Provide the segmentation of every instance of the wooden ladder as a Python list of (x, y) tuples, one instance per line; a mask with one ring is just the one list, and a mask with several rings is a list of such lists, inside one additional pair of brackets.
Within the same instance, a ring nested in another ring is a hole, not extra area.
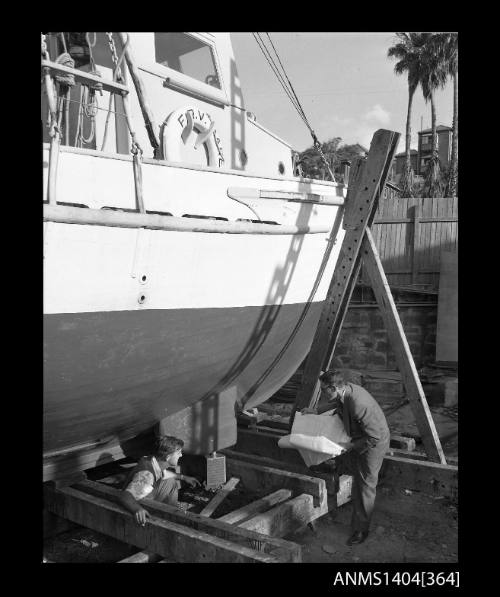
[(352, 167), (346, 200), (343, 225), (346, 231), (309, 354), (290, 420), (290, 429), (293, 424), (295, 412), (305, 407), (314, 407), (319, 397), (319, 374), (329, 368), (360, 268), (362, 262), (368, 275), (392, 345), (410, 404), (429, 460), (447, 464), (434, 423), (398, 313), (373, 239), (371, 227), (378, 205), (378, 201), (383, 192), (399, 139), (400, 134), (392, 131), (381, 129), (374, 134), (366, 160), (358, 159)]

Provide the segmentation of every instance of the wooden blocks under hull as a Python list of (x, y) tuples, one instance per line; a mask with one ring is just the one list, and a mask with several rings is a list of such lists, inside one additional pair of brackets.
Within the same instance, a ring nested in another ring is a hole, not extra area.
[[(385, 457), (379, 476), (379, 483), (385, 482), (390, 483), (393, 488), (412, 489), (452, 498), (456, 497), (458, 490), (458, 462), (450, 458), (450, 464), (443, 464), (427, 461), (425, 455), (408, 451), (391, 448)], [(278, 446), (278, 442), (283, 433), (278, 433), (240, 429), (238, 431), (238, 441), (232, 449), (232, 453), (248, 461), (265, 463), (269, 466), (279, 463), (281, 467), (304, 474), (312, 474), (305, 465), (297, 450), (283, 449)], [(318, 475), (326, 480), (329, 496), (334, 490), (328, 475)], [(337, 498), (340, 502), (345, 503), (342, 496), (345, 492), (340, 485)], [(223, 451), (227, 456), (228, 450)]]
[(54, 483), (46, 483), (44, 495), (46, 509), (53, 514), (135, 546), (143, 551), (127, 559), (122, 563), (177, 562), (251, 562), (272, 563), (301, 561), (301, 545), (281, 539), (328, 512), (328, 496), (327, 485), (324, 479), (284, 470), (274, 461), (278, 466), (267, 466), (267, 459), (236, 454), (226, 451), (227, 469), (234, 486), (236, 481), (252, 493), (260, 492), (265, 496), (224, 516), (219, 520), (147, 499), (140, 501), (150, 514), (147, 525), (143, 528), (137, 524), (132, 516), (118, 504), (119, 491), (102, 483), (86, 480), (69, 487), (56, 488)]
[[(150, 513), (150, 519), (145, 527), (139, 526), (131, 515), (116, 503), (119, 491), (96, 482), (86, 481), (74, 486), (56, 490), (48, 484), (44, 492), (45, 507), (51, 512), (86, 527), (111, 536), (119, 540), (176, 562), (217, 562), (264, 563), (301, 562), (300, 546), (284, 540), (272, 538), (244, 529), (240, 529), (231, 525), (187, 512), (182, 512), (177, 508), (147, 499), (142, 500), (143, 505)], [(257, 544), (262, 547), (259, 552), (251, 547)]]

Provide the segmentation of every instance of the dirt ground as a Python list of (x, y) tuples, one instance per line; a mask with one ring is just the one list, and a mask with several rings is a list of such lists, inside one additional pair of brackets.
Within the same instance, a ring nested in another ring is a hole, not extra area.
[(370, 535), (363, 544), (350, 547), (345, 544), (350, 532), (351, 505), (347, 504), (340, 509), (334, 521), (328, 514), (317, 521), (315, 534), (308, 527), (288, 538), (303, 545), (302, 551), (303, 562), (340, 562), (395, 563), (416, 562), (420, 563), (433, 562), (458, 562), (458, 515), (457, 506), (445, 498), (437, 499), (425, 494), (415, 492), (408, 494), (403, 490), (395, 490), (389, 487), (379, 486)]

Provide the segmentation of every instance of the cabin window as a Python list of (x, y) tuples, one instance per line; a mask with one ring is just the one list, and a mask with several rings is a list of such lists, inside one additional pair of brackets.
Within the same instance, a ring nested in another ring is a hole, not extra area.
[(216, 88), (221, 90), (221, 84), (217, 72), (215, 59), (212, 47), (208, 44), (186, 33), (174, 32), (168, 33), (155, 33), (155, 58), (156, 62), (166, 67), (170, 68)]

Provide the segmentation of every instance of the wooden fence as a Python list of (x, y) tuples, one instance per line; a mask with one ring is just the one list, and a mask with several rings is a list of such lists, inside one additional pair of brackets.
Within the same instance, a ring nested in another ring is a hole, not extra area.
[[(393, 190), (387, 189), (380, 201), (372, 227), (374, 237), (390, 286), (412, 286), (419, 288), (437, 290), (439, 283), (440, 261), (441, 250), (456, 251), (458, 239), (458, 198), (401, 198)], [(366, 283), (367, 278), (361, 270), (360, 279)]]

